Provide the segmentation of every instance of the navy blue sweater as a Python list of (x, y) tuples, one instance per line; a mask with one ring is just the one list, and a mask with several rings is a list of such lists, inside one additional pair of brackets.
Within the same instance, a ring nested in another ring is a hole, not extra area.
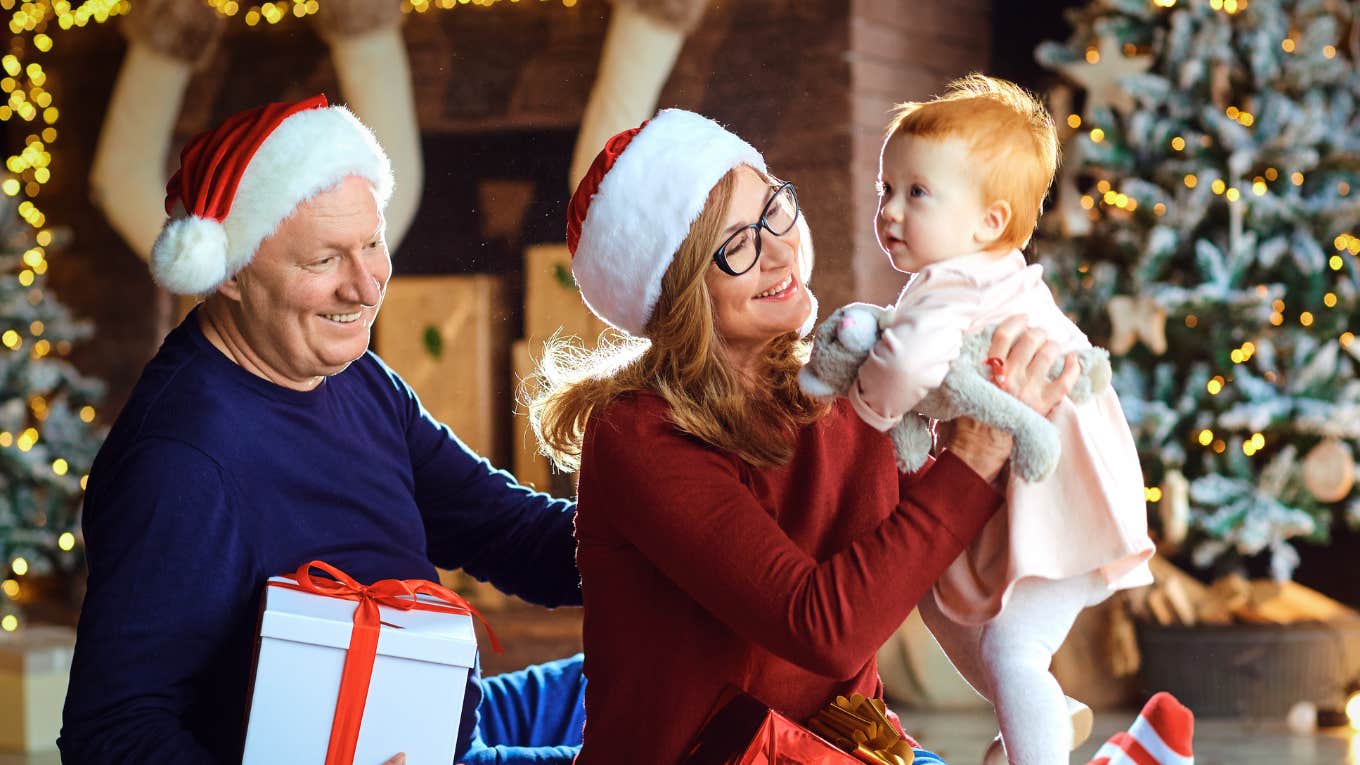
[[(374, 354), (367, 354), (311, 392), (281, 388), (236, 366), (204, 338), (194, 313), (170, 334), (145, 370), (92, 467), (82, 515), (90, 575), (59, 742), (65, 762), (214, 763), (240, 760), (247, 689), (261, 592), (267, 577), (294, 570), (305, 561), (322, 558), (364, 583), (385, 578), (436, 578), (435, 567), (461, 568), (507, 592), (546, 606), (581, 603), (574, 556), (573, 505), (527, 489), (476, 455), (424, 410), (414, 392)], [(459, 753), (465, 751), (474, 727), (481, 682), (473, 673), (462, 712)]]

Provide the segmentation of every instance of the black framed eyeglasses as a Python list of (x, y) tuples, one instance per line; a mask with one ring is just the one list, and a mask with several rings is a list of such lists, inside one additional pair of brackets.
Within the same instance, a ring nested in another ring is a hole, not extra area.
[(728, 237), (713, 254), (713, 261), (722, 271), (731, 276), (740, 276), (754, 267), (761, 253), (762, 237), (760, 232), (762, 228), (777, 236), (784, 236), (794, 227), (800, 211), (793, 183), (785, 182), (777, 188), (766, 204), (757, 222), (745, 226)]

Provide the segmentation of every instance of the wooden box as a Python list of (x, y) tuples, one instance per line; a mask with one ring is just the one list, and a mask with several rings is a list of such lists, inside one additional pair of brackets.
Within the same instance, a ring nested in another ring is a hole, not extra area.
[(525, 382), (534, 372), (534, 360), (531, 356), (529, 341), (520, 340), (512, 344), (512, 387), (515, 404), (514, 409), (514, 423), (512, 431), (512, 470), (522, 484), (547, 492), (552, 490), (551, 468), (547, 457), (539, 453), (537, 439), (530, 424), (522, 390)]
[(527, 247), (524, 256), (525, 286), (525, 337), (532, 352), (537, 354), (543, 342), (560, 329), (563, 335), (579, 337), (587, 347), (594, 347), (607, 325), (590, 312), (583, 301), (571, 275), (571, 256), (565, 244), (546, 244)]
[(28, 753), (55, 751), (57, 738), (61, 725), (63, 704), (66, 693), (75, 640), (75, 632), (67, 627), (49, 626), (24, 626), (14, 632), (0, 632), (0, 749)]
[(376, 327), (375, 342), (379, 355), (413, 387), (432, 416), (449, 426), (468, 446), (500, 467), (509, 464), (509, 426), (512, 408), (509, 380), (510, 314), (505, 303), (505, 289), (501, 277), (488, 275), (441, 275), (437, 276), (398, 276), (391, 279)]

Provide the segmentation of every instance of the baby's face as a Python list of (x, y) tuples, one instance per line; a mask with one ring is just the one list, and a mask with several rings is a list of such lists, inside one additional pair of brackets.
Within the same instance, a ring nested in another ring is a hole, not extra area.
[(985, 215), (979, 174), (965, 144), (957, 139), (938, 139), (896, 134), (886, 141), (881, 154), (879, 176), (879, 204), (876, 219), (878, 242), (898, 271), (917, 272), (929, 264), (979, 251), (986, 242), (978, 239), (979, 226)]

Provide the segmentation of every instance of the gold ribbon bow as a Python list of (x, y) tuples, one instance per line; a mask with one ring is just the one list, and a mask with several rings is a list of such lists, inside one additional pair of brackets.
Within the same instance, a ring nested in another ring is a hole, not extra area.
[(839, 696), (824, 709), (816, 713), (807, 725), (811, 730), (863, 762), (875, 765), (911, 765), (914, 759), (914, 752), (887, 717), (884, 703), (878, 699), (869, 699), (857, 693), (849, 697)]

